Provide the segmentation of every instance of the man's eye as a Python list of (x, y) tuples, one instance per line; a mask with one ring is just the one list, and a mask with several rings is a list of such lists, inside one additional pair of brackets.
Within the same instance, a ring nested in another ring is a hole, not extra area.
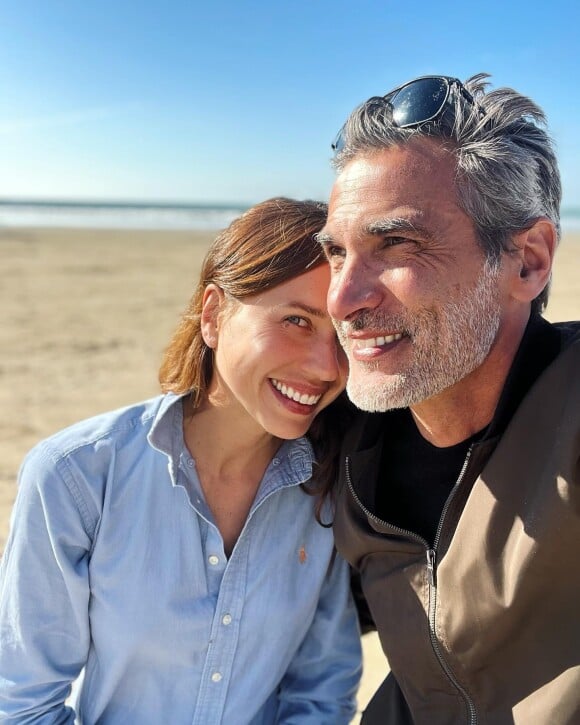
[(297, 315), (292, 315), (285, 318), (286, 321), (294, 325), (301, 327), (308, 327), (309, 323), (306, 319)]
[(329, 244), (324, 247), (325, 254), (328, 259), (344, 256), (344, 249), (337, 245)]
[(388, 236), (383, 239), (383, 246), (388, 247), (395, 246), (406, 243), (410, 243), (414, 241), (406, 237), (400, 236)]

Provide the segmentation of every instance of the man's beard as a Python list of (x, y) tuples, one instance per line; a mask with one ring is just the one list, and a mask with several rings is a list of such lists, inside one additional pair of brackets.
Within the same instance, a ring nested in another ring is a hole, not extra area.
[[(436, 395), (449, 388), (467, 376), (485, 360), (495, 340), (501, 322), (501, 308), (499, 304), (497, 283), (500, 267), (486, 262), (474, 287), (466, 291), (459, 300), (446, 302), (438, 309), (422, 309), (402, 315), (390, 316), (382, 312), (362, 312), (353, 322), (336, 323), (339, 339), (349, 355), (351, 371), (347, 383), (348, 396), (356, 406), (365, 411), (378, 412), (415, 405)], [(384, 358), (366, 362), (352, 359), (351, 342), (347, 336), (349, 330), (369, 329), (374, 331), (403, 332), (405, 336), (400, 343), (410, 348), (412, 357), (405, 370), (391, 374), (381, 373), (381, 362)]]

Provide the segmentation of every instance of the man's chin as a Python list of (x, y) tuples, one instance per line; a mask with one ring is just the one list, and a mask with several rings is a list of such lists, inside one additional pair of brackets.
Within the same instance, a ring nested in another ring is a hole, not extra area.
[(372, 374), (367, 372), (364, 376), (364, 380), (359, 379), (355, 376), (349, 376), (346, 391), (349, 398), (354, 405), (365, 412), (386, 412), (394, 409), (408, 407), (409, 394), (406, 388), (404, 375), (388, 375), (376, 372)]

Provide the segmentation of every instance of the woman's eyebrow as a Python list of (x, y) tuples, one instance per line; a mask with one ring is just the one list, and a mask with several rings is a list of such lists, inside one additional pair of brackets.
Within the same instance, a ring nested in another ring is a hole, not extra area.
[(282, 304), (278, 306), (281, 308), (288, 308), (297, 309), (301, 310), (310, 315), (319, 318), (325, 318), (328, 314), (326, 309), (322, 310), (321, 309), (312, 307), (300, 301), (289, 301)]

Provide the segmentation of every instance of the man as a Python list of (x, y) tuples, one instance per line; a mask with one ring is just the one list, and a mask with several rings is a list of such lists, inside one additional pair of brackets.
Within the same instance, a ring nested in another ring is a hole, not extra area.
[(486, 92), (485, 74), (465, 82), (445, 77), (417, 78), (383, 97), (373, 97), (352, 113), (335, 142), (338, 176), (332, 191), (327, 224), (320, 236), (333, 272), (328, 304), (350, 364), (348, 393), (362, 411), (345, 442), (335, 524), (337, 547), (361, 575), (362, 587), (392, 671), (366, 710), (363, 724), (580, 724), (580, 580), (576, 555), (580, 548), (580, 324), (551, 325), (540, 316), (547, 299), (552, 262), (559, 235), (560, 180), (556, 161), (540, 108), (510, 88)]

